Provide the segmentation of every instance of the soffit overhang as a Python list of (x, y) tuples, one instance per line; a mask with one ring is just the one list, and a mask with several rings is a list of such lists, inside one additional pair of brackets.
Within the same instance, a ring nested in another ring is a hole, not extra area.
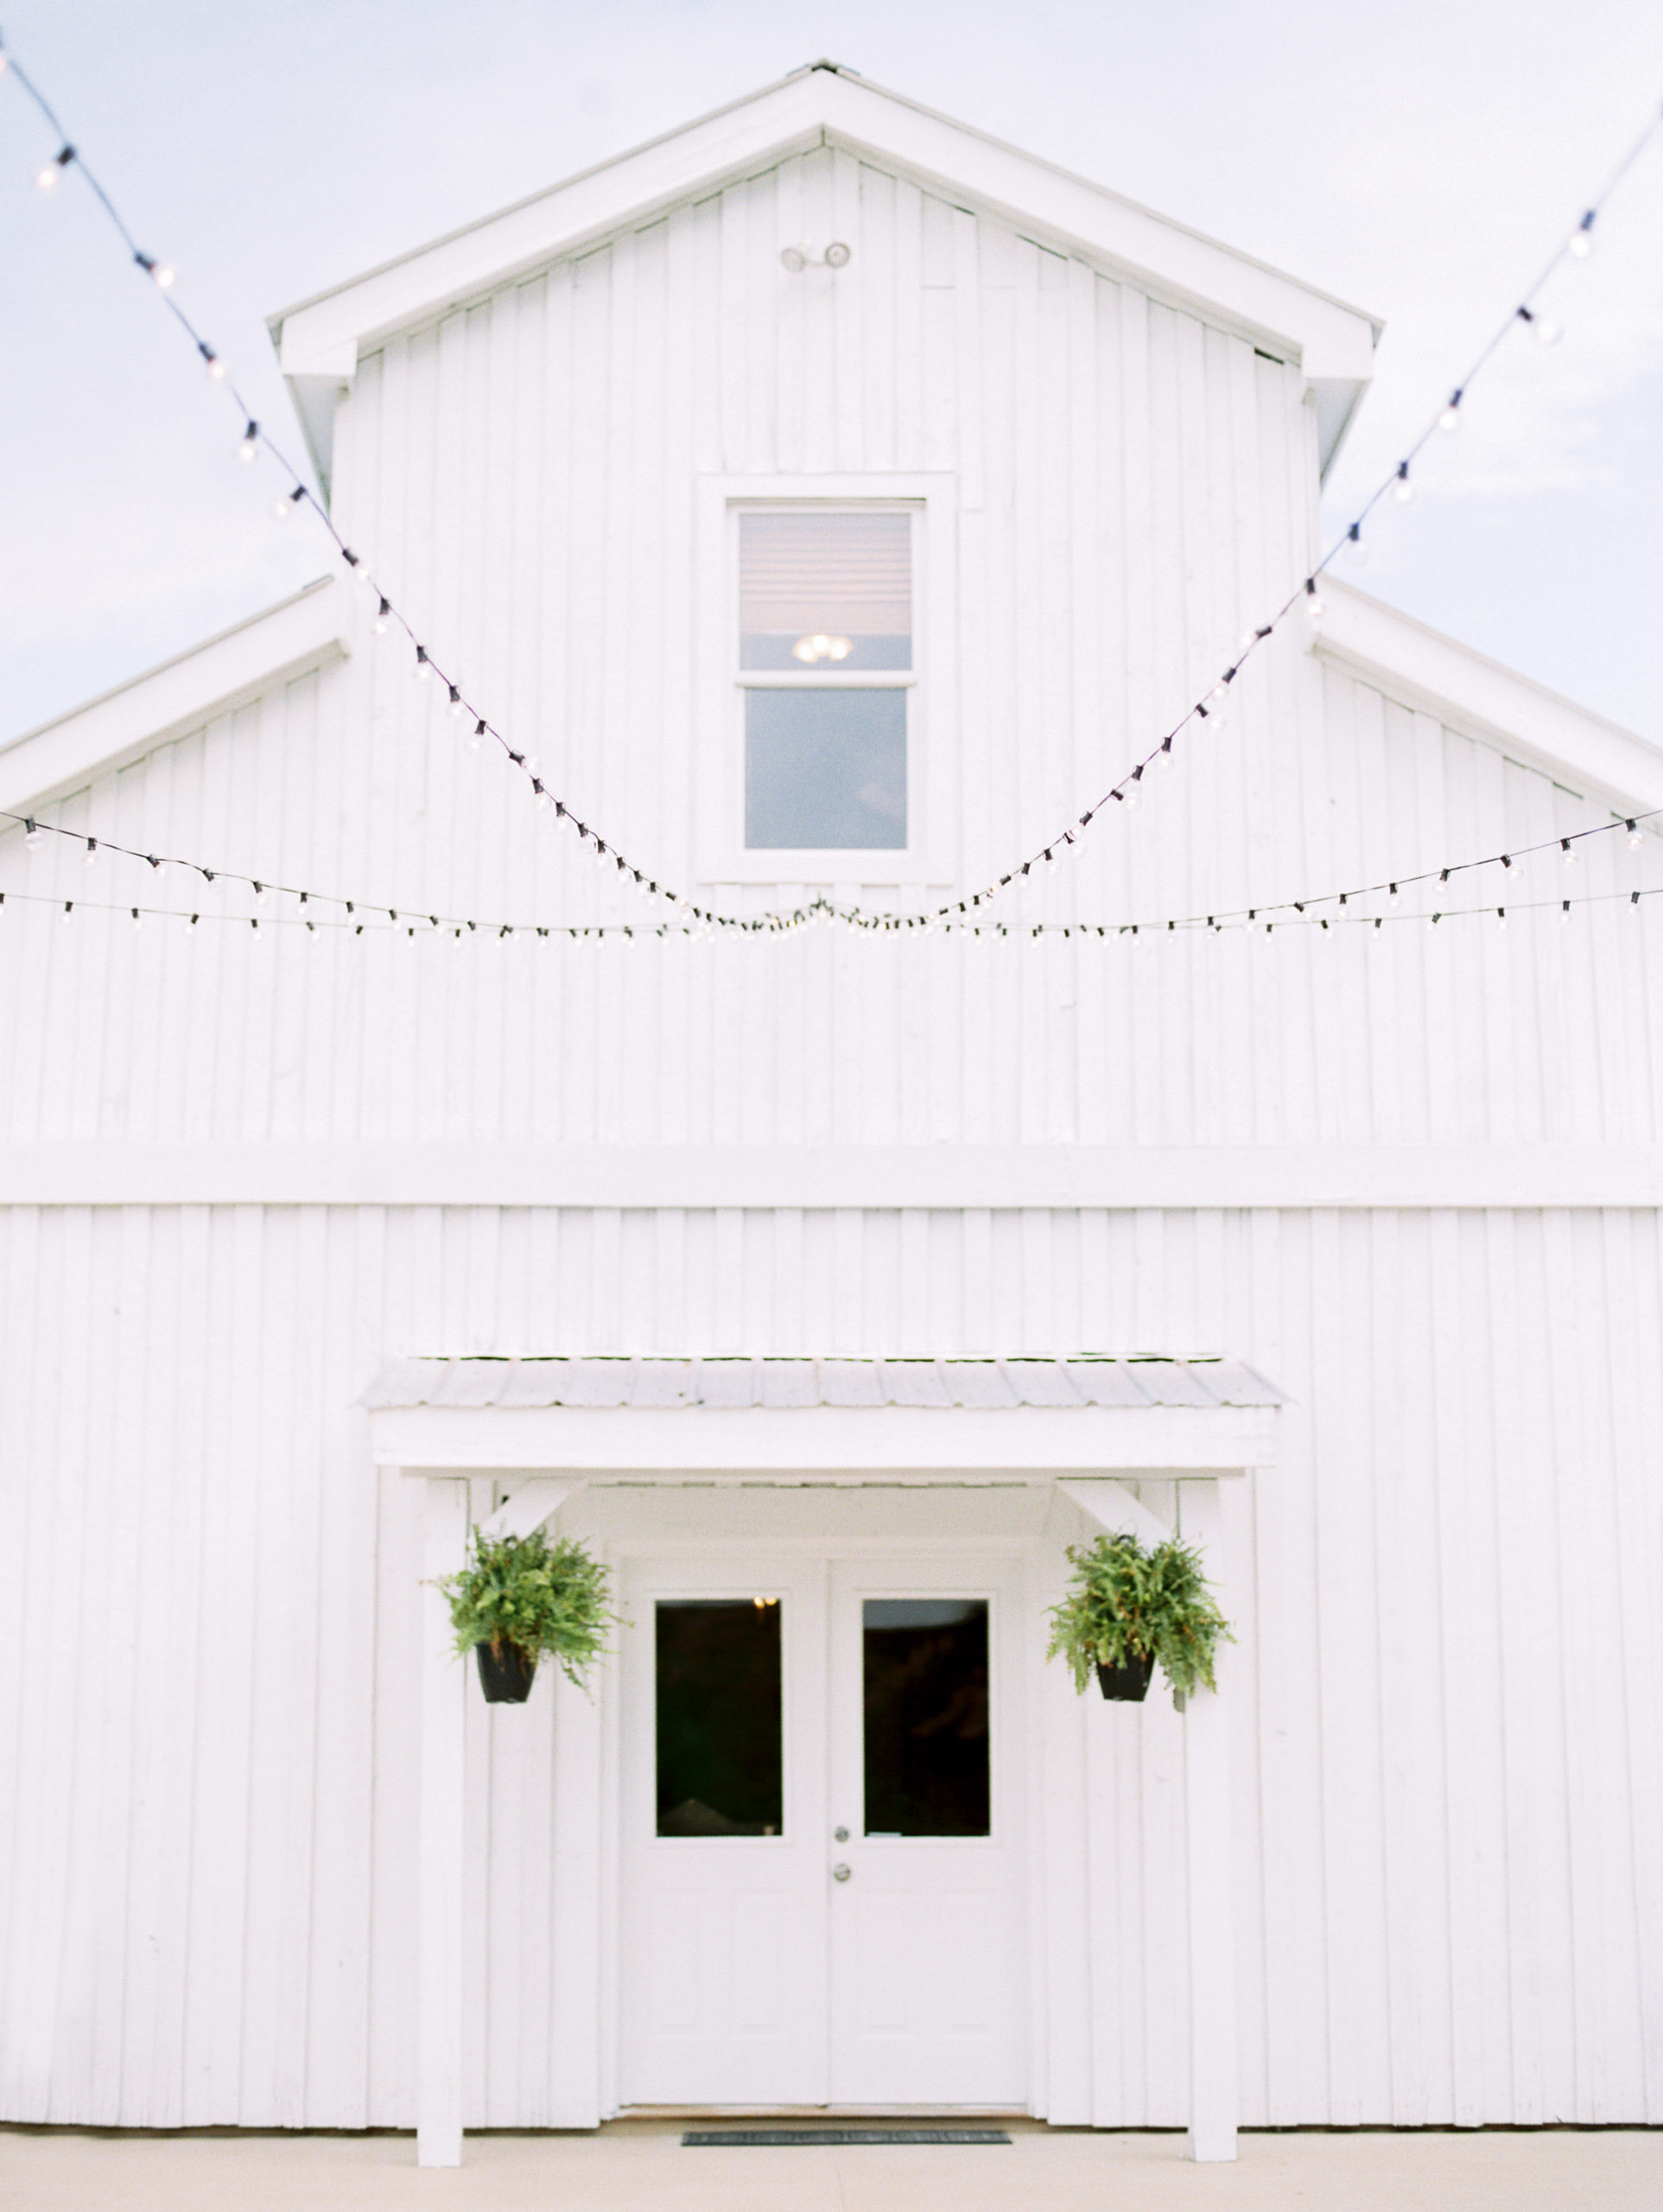
[(354, 376), (359, 357), (393, 334), (429, 321), (514, 280), (802, 152), (828, 144), (900, 170), (943, 197), (1000, 218), (1038, 242), (1084, 257), (1166, 301), (1217, 320), (1301, 367), (1317, 406), (1322, 466), (1330, 461), (1371, 373), (1380, 320), (1090, 181), (828, 64), (819, 64), (345, 283), (278, 312), (268, 322), (315, 454), (326, 472), (333, 392)]

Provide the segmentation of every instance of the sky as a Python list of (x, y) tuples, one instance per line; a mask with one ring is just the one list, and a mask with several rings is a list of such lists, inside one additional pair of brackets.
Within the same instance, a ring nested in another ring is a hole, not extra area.
[[(179, 269), (177, 295), (295, 453), (302, 450), (263, 326), (266, 315), (825, 56), (1171, 216), (1384, 318), (1376, 378), (1330, 481), (1325, 520), (1336, 531), (1393, 463), (1663, 100), (1663, 11), (1653, 0), (873, 0), (836, 6), (796, 0), (286, 0), (279, 10), (189, 0), (11, 0), (3, 31), (139, 235)], [(316, 528), (276, 525), (263, 486), (238, 464), (229, 412), (75, 178), (44, 198), (31, 182), (53, 143), (15, 84), (0, 86), (0, 744), (268, 605), (329, 566)], [(1419, 472), (1423, 496), (1385, 509), (1356, 585), (1629, 729), (1663, 741), (1663, 131), (1602, 217), (1596, 254), (1555, 278), (1552, 310), (1565, 335), (1550, 350), (1520, 330)]]

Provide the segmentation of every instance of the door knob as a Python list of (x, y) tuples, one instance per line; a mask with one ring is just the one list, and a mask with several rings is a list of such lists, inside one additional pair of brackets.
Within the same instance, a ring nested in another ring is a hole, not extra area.
[(839, 1883), (845, 1883), (850, 1878), (851, 1870), (847, 1864), (839, 1862), (832, 1870), (833, 1878)]

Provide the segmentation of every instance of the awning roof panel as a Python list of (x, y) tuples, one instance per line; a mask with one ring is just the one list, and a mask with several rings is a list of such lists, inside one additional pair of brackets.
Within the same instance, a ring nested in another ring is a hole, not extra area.
[(666, 1359), (618, 1357), (415, 1357), (397, 1359), (384, 1369), (361, 1402), (371, 1409), (423, 1407), (618, 1409), (879, 1408), (936, 1409), (1274, 1407), (1286, 1402), (1285, 1395), (1245, 1362), (1223, 1358), (810, 1359), (779, 1358)]

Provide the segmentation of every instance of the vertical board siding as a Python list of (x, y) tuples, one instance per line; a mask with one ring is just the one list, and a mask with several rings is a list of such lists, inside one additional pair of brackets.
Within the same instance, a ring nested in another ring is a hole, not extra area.
[[(1663, 1509), (1644, 1442), (1663, 1424), (1659, 1227), (1653, 1214), (626, 1213), (231, 1207), (8, 1212), (0, 1244), (0, 1318), (19, 1361), (8, 1380), (0, 1549), (13, 1732), (4, 1753), (3, 2116), (107, 2126), (409, 2124), (419, 1486), (371, 1470), (355, 1394), (390, 1348), (525, 1339), (578, 1351), (623, 1350), (685, 1311), (713, 1311), (733, 1348), (976, 1350), (990, 1310), (1030, 1318), (1025, 1344), (1228, 1341), (1290, 1388), (1279, 1465), (1228, 1499), (1238, 1646), (1234, 1654), (1244, 2120), (1249, 2123), (1655, 2122), (1663, 2116), (1663, 1939), (1655, 1623), (1663, 1614)], [(1180, 1724), (1160, 1694), (1140, 1711), (1064, 1700), (1046, 1732), (1084, 1753), (1093, 2047), (1057, 2073), (1053, 2108), (1104, 2126), (1181, 2125), (1187, 2077)], [(593, 2107), (593, 2054), (571, 2029), (593, 1999), (555, 1924), (553, 1882), (594, 1848), (557, 1784), (565, 1732), (596, 1725), (587, 1703), (543, 1679), (522, 1716), (471, 1704), (479, 2018), (469, 2125), (568, 2125)]]
[[(86, 2125), (407, 2126), (412, 2116), (419, 1499), (370, 1466), (356, 1395), (385, 1357), (413, 1349), (824, 1352), (1228, 1349), (1288, 1387), (1279, 1467), (1224, 1501), (1241, 1643), (1235, 1653), (1243, 2119), (1270, 2125), (1663, 2120), (1663, 1636), (1660, 1249), (1655, 1214), (396, 1209), (238, 1206), (0, 1213), (0, 1605), (12, 1700), (0, 1754), (0, 2117)], [(1291, 632), (1254, 658), (1229, 710), (1000, 912), (1009, 940), (577, 941), (303, 931), (292, 898), (256, 910), (236, 887), (0, 832), (0, 1141), (1247, 1145), (1653, 1144), (1663, 1067), (1659, 930), (1655, 853), (1614, 836), (1431, 889), (1425, 905), (1514, 906), (1514, 921), (1125, 938), (1113, 925), (1270, 904), (1599, 826), (1600, 805), (1323, 660)], [(965, 887), (984, 883), (1081, 811), (1143, 753), (1309, 561), (1311, 435), (1297, 373), (1222, 328), (841, 151), (816, 149), (467, 305), (366, 356), (339, 416), (336, 512), (427, 639), (571, 805), (663, 880), (696, 890), (700, 476), (946, 471), (956, 488), (958, 717), (936, 826)], [(271, 690), (41, 811), (72, 832), (420, 914), (563, 927), (656, 921), (461, 730), (362, 619), (347, 659)], [(587, 2031), (602, 2002), (563, 1898), (599, 1896), (596, 1837), (568, 1787), (605, 1720), (545, 1679), (523, 1715), (470, 1707), (476, 2017), (468, 2124), (581, 2125), (605, 2095)], [(1086, 1876), (1089, 1977), (1049, 1930), (1056, 2005), (1092, 2022), (1089, 2049), (1053, 2052), (1050, 2109), (1104, 2126), (1181, 2125), (1187, 2107), (1181, 1737), (1171, 1707), (1077, 1705), (1049, 1681), (1042, 1727), (1090, 1818), (1057, 1859)], [(897, 900), (882, 881), (726, 890), (728, 910), (814, 893)], [(842, 236), (849, 268), (785, 275), (781, 245)], [(1571, 893), (1607, 898), (1568, 923), (1518, 910)], [(1038, 920), (1104, 925), (1109, 935), (1033, 940)], [(130, 904), (203, 916), (129, 928)]]
[[(345, 913), (107, 855), (91, 870), (67, 840), (27, 854), (16, 828), (0, 835), (0, 1014), (12, 1047), (0, 1093), (0, 1133), (12, 1142), (43, 1139), (871, 1143), (1645, 1143), (1657, 1141), (1663, 1046), (1660, 902), (1627, 896), (1659, 880), (1654, 842), (1632, 850), (1621, 830), (1583, 840), (1572, 868), (1553, 850), (1347, 909), (1383, 917), (1382, 929), (1119, 934), (1119, 923), (1230, 909), (1391, 878), (1609, 823), (1600, 806), (1294, 650), (1265, 673), (1299, 711), (1263, 722), (1250, 695), (1209, 765), (1209, 801), (1170, 769), (1142, 810), (1107, 822), (1101, 846), (1009, 907), (1006, 940), (862, 938), (817, 928), (782, 942), (498, 937), (498, 922), (580, 926), (605, 917), (650, 931), (653, 917), (613, 889), (487, 756), (465, 753), (448, 716), (396, 734), (366, 699), (358, 661), (300, 679), (46, 810), (77, 836), (211, 855), (220, 868), (378, 901), (401, 913), (400, 931), (300, 926)], [(1094, 925), (1083, 937), (1032, 938), (1025, 925), (1043, 914)], [(134, 931), (111, 898), (171, 909)], [(434, 912), (480, 921), (460, 939), (426, 920)], [(1557, 902), (1570, 893), (1603, 901), (1562, 918)], [(626, 781), (652, 785), (644, 753)]]

